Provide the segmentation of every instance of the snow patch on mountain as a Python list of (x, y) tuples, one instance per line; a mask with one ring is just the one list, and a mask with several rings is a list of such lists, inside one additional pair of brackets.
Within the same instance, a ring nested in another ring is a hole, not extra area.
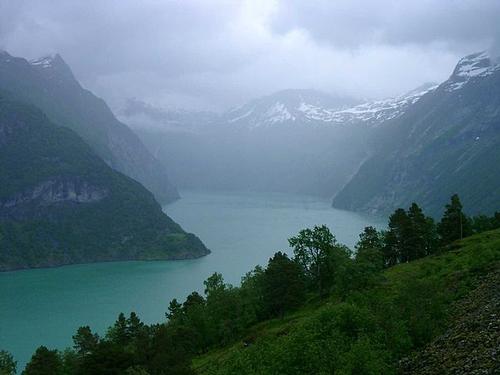
[(56, 59), (56, 55), (47, 55), (40, 58), (36, 59), (30, 61), (30, 64), (34, 66), (39, 66), (43, 68), (48, 68), (52, 67), (55, 59)]
[(271, 123), (282, 123), (289, 120), (294, 121), (296, 120), (296, 117), (291, 114), (283, 103), (277, 102), (266, 112), (266, 116), (268, 117), (268, 122)]
[(472, 80), (491, 75), (497, 71), (500, 71), (500, 64), (494, 62), (488, 52), (482, 52), (469, 55), (461, 59), (458, 63), (454, 71), (449, 80), (444, 83), (444, 87), (445, 91), (451, 92), (462, 88), (466, 84)]

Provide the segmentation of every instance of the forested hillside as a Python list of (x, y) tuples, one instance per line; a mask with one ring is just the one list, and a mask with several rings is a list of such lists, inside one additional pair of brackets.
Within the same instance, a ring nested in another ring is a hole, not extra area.
[(151, 193), (136, 181), (110, 168), (72, 130), (54, 125), (41, 111), (34, 107), (14, 101), (2, 92), (0, 99), (0, 174), (2, 178), (0, 186), (0, 271), (24, 268), (46, 267), (77, 263), (118, 260), (147, 259), (181, 259), (205, 256), (209, 252), (197, 237), (184, 231), (163, 212)]
[(494, 212), (500, 199), (500, 65), (486, 53), (477, 53), (461, 59), (450, 78), (434, 90), (426, 94), (400, 117), (381, 125), (372, 140), (373, 154), (361, 167), (359, 171), (333, 200), (334, 207), (351, 210), (386, 213), (398, 207), (408, 205), (413, 201), (419, 201), (435, 218), (441, 214), (440, 209), (450, 194), (457, 193), (462, 197), (465, 209), (471, 214)]
[(42, 110), (54, 124), (72, 129), (92, 148), (97, 155), (113, 168), (138, 181), (154, 194), (157, 200), (162, 204), (179, 198), (176, 188), (171, 184), (164, 166), (152, 156), (136, 135), (124, 124), (117, 120), (105, 102), (81, 86), (74, 76), (70, 68), (59, 55), (49, 56), (29, 62), (23, 58), (13, 57), (4, 51), (0, 51), (0, 89), (7, 91), (16, 96), (18, 100), (34, 105)]
[[(257, 267), (242, 278), (241, 286), (236, 287), (225, 283), (222, 274), (215, 273), (205, 281), (204, 296), (194, 291), (182, 303), (174, 299), (169, 304), (165, 323), (150, 326), (143, 324), (134, 312), (127, 316), (121, 313), (116, 322), (102, 337), (92, 332), (90, 326), (81, 327), (73, 337), (74, 347), (63, 352), (39, 347), (23, 373), (84, 374), (121, 373), (134, 374), (305, 374), (337, 373), (344, 374), (395, 374), (403, 370), (413, 374), (413, 356), (425, 355), (425, 348), (440, 335), (454, 326), (457, 307), (476, 288), (495, 279), (500, 263), (500, 215), (469, 218), (464, 215), (458, 197), (454, 196), (446, 207), (444, 216), (437, 225), (414, 203), (407, 210), (399, 209), (391, 217), (386, 232), (369, 227), (364, 230), (354, 252), (336, 241), (335, 237), (325, 225), (303, 230), (289, 240), (294, 257), (278, 251), (269, 261), (266, 267)], [(470, 370), (493, 375), (499, 364), (490, 350), (492, 343), (478, 340), (474, 355), (483, 360), (470, 361)], [(453, 367), (452, 361), (444, 361), (439, 368), (446, 372)], [(441, 351), (443, 357), (454, 355), (450, 349)]]

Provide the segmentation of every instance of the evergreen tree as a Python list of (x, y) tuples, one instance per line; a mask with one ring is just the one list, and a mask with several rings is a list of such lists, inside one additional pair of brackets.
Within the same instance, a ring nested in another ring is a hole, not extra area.
[(304, 285), (301, 267), (295, 262), (288, 257), (285, 253), (277, 252), (269, 261), (267, 267), (264, 272), (263, 283), (263, 291), (264, 303), (268, 312), (272, 316), (283, 316), (285, 312), (289, 311), (299, 306), (304, 301)]
[(63, 365), (61, 359), (57, 350), (49, 350), (44, 346), (40, 346), (36, 351), (27, 365), (25, 369), (22, 374), (25, 375), (58, 375), (62, 374)]
[(468, 236), (472, 233), (469, 220), (463, 212), (462, 209), (463, 208), (458, 195), (454, 194), (451, 198), (450, 203), (445, 206), (445, 212), (437, 228), (442, 244), (445, 245), (462, 238)]
[(410, 220), (410, 228), (408, 232), (407, 250), (408, 254), (408, 260), (411, 261), (428, 255), (434, 252), (436, 241), (436, 233), (433, 219), (425, 216), (421, 208), (415, 203), (412, 204), (408, 210), (408, 216)]
[(126, 319), (124, 314), (120, 313), (117, 320), (111, 328), (107, 332), (106, 336), (112, 343), (124, 346), (129, 342), (128, 329), (127, 319)]
[(99, 337), (97, 334), (93, 334), (89, 326), (85, 326), (78, 328), (77, 333), (73, 336), (73, 340), (74, 344), (73, 347), (78, 355), (83, 356), (87, 355), (94, 351), (99, 341)]
[(4, 350), (0, 350), (0, 375), (15, 375), (16, 373), (17, 363), (14, 359), (12, 355), (8, 352)]
[(174, 298), (169, 304), (168, 311), (165, 315), (168, 320), (173, 321), (173, 320), (181, 317), (182, 313), (182, 304), (181, 304)]
[(389, 217), (388, 230), (385, 234), (384, 239), (384, 246), (383, 250), (384, 256), (384, 262), (386, 266), (392, 266), (401, 262), (407, 262), (409, 259), (410, 248), (409, 244), (409, 240), (411, 228), (411, 221), (408, 215), (404, 209), (399, 208)]

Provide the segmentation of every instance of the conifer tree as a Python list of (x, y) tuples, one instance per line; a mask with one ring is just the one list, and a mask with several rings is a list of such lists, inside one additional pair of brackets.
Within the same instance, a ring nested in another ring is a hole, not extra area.
[(442, 244), (445, 245), (450, 243), (456, 240), (461, 239), (471, 234), (470, 222), (462, 210), (463, 208), (458, 195), (454, 194), (451, 198), (450, 203), (445, 206), (445, 212), (437, 228)]

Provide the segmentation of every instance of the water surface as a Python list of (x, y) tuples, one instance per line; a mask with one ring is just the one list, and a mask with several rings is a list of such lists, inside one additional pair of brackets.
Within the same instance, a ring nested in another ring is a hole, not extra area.
[(0, 349), (6, 349), (13, 353), (22, 368), (33, 352), (40, 345), (61, 349), (71, 345), (71, 337), (80, 325), (89, 325), (102, 334), (112, 324), (120, 312), (136, 311), (142, 320), (150, 323), (163, 321), (169, 301), (173, 298), (182, 299), (193, 290), (202, 291), (202, 282), (214, 272), (221, 272), (227, 282), (238, 284), (242, 275), (258, 264), (266, 264), (269, 257), (277, 250), (288, 250), (287, 239), (301, 229), (319, 224), (327, 224), (339, 241), (352, 247), (362, 229), (368, 225), (380, 226), (384, 223), (379, 219), (346, 211), (331, 209), (330, 201), (308, 196), (268, 193), (213, 193), (184, 191), (182, 199), (166, 206), (165, 211), (186, 230), (197, 234), (212, 252), (209, 256), (194, 260), (165, 262), (122, 262), (79, 265), (56, 268), (0, 273)]

